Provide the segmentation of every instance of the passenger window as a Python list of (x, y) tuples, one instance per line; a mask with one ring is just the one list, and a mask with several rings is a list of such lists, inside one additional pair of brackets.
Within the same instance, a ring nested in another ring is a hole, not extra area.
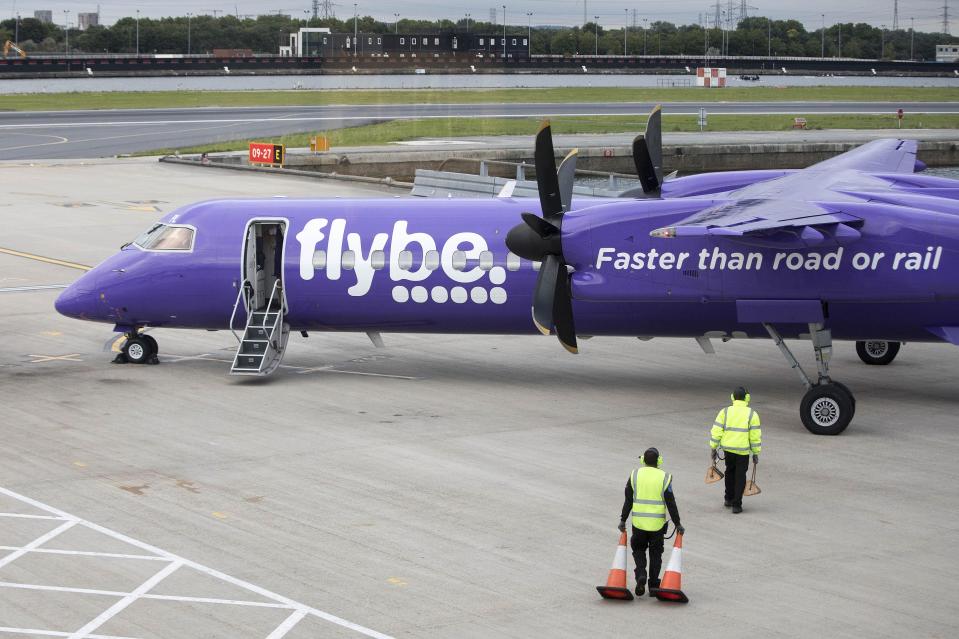
[(467, 261), (466, 253), (462, 251), (454, 251), (451, 259), (452, 267), (456, 270), (461, 271), (465, 270), (466, 265)]
[(384, 269), (386, 265), (386, 261), (385, 252), (381, 250), (377, 250), (372, 252), (371, 259), (371, 265), (374, 270), (380, 270)]
[(479, 256), (479, 268), (484, 271), (490, 271), (493, 267), (494, 261), (494, 257), (492, 251), (482, 251)]
[(411, 43), (412, 45), (416, 45), (417, 44), (417, 40), (415, 37), (411, 39)]
[(312, 263), (314, 268), (318, 270), (322, 270), (326, 268), (327, 258), (325, 250), (315, 250), (313, 256)]
[(425, 253), (424, 261), (425, 265), (428, 270), (433, 271), (438, 270), (440, 266), (440, 253), (436, 250), (430, 250)]
[(438, 46), (439, 44), (439, 38), (434, 38), (434, 46)]
[(405, 44), (405, 38), (401, 37), (400, 40), (400, 44), (403, 45)]
[(355, 252), (351, 250), (347, 250), (343, 252), (341, 262), (342, 268), (345, 270), (353, 270), (355, 263)]
[(514, 37), (514, 39), (512, 39), (512, 45), (514, 45), (514, 47), (517, 43), (517, 41)]
[(479, 45), (484, 45), (484, 38), (479, 38)]
[(372, 45), (372, 38), (370, 38), (372, 37), (368, 38), (368, 44)]
[(404, 250), (400, 252), (398, 258), (398, 264), (399, 268), (404, 270), (408, 270), (412, 268), (413, 260), (413, 255), (411, 251)]
[(507, 255), (506, 263), (506, 267), (508, 271), (518, 271), (521, 265), (521, 261), (518, 256), (510, 252)]

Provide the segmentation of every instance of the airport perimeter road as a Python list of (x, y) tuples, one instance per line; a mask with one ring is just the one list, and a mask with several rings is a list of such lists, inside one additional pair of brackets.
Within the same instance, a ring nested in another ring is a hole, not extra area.
[[(0, 159), (37, 159), (106, 157), (160, 148), (186, 147), (218, 141), (356, 126), (387, 120), (450, 117), (545, 117), (603, 115), (646, 115), (654, 105), (650, 103), (594, 103), (550, 104), (345, 105), (310, 107), (267, 107), (41, 112), (0, 112)], [(743, 102), (711, 103), (705, 106), (711, 114), (833, 113), (840, 114), (894, 113), (898, 107), (910, 113), (956, 113), (959, 109), (954, 102), (883, 103), (879, 102), (792, 102)], [(672, 114), (695, 114), (700, 105), (692, 103), (665, 103), (664, 110)]]
[[(4, 389), (0, 509), (0, 627), (14, 637), (129, 637), (140, 639), (490, 638), (659, 636), (695, 639), (817, 637), (845, 638), (954, 637), (959, 633), (959, 602), (955, 595), (959, 538), (957, 348), (909, 343), (891, 367), (862, 366), (849, 343), (837, 343), (830, 371), (857, 393), (857, 417), (842, 437), (813, 437), (798, 422), (799, 383), (770, 340), (716, 342), (717, 355), (706, 356), (692, 340), (591, 339), (573, 357), (547, 337), (384, 335), (386, 349), (375, 349), (361, 333), (293, 336), (284, 368), (271, 380), (232, 379), (226, 374), (236, 343), (229, 333), (153, 330), (161, 349), (159, 366), (112, 365), (102, 346), (112, 327), (65, 319), (52, 310), (57, 290), (0, 291), (0, 388)], [(0, 209), (6, 225), (0, 247), (68, 262), (95, 263), (179, 204), (208, 197), (263, 195), (368, 196), (377, 192), (328, 181), (192, 169), (142, 159), (92, 162), (0, 163)], [(682, 608), (645, 599), (624, 604), (599, 599), (616, 544), (624, 484), (639, 454), (653, 444), (663, 453), (686, 529), (683, 586), (692, 603)], [(743, 515), (723, 509), (720, 486), (703, 484), (710, 422), (738, 383), (747, 385), (763, 420), (764, 450), (758, 478), (763, 494), (747, 499)], [(3, 289), (66, 284), (81, 272), (65, 264), (0, 253)], [(813, 363), (808, 343), (794, 344), (806, 365)]]

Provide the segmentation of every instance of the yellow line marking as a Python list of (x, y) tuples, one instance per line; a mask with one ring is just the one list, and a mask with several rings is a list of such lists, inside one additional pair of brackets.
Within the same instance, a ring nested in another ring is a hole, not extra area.
[(218, 511), (215, 511), (211, 513), (213, 517), (214, 517), (218, 519), (223, 520), (228, 518), (228, 515), (222, 512)]
[(71, 262), (37, 255), (0, 247), (0, 253), (17, 257), (21, 257), (47, 263), (85, 271), (92, 270), (91, 266)]

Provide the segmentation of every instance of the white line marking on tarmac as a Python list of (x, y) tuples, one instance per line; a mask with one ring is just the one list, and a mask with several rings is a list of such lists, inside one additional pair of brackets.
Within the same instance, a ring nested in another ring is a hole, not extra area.
[(71, 528), (77, 524), (78, 520), (69, 520), (18, 550), (11, 553), (0, 560), (0, 569), (27, 553), (34, 548), (36, 548), (51, 540), (60, 534)]
[[(139, 599), (145, 599), (182, 602), (189, 603), (201, 603), (264, 608), (285, 609), (293, 609), (292, 606), (282, 603), (277, 603), (202, 597), (150, 594), (139, 595)], [(5, 589), (43, 591), (106, 596), (121, 598), (133, 596), (132, 592), (102, 590), (62, 586), (54, 586), (34, 584), (28, 584), (13, 582), (0, 582), (0, 589)], [(161, 561), (170, 561), (160, 557), (154, 559)]]
[[(65, 521), (62, 517), (51, 516), (47, 515), (37, 515), (13, 513), (0, 513), (0, 517), (19, 518), (51, 520)], [(5, 549), (10, 549), (17, 550), (20, 548), (4, 548)]]
[[(166, 570), (184, 566), (282, 605), (276, 608), (286, 608), (304, 612), (305, 616), (313, 616), (374, 639), (394, 639), (387, 635), (310, 606), (303, 604), (284, 596), (166, 551), (118, 532), (79, 518), (57, 508), (0, 486), (0, 494), (12, 498), (66, 521), (62, 525), (0, 560), (0, 567), (29, 552), (73, 526), (78, 524), (84, 527), (135, 547), (171, 562)], [(73, 634), (50, 631), (40, 631), (9, 630), (0, 628), (0, 632), (14, 632), (44, 636), (92, 639), (125, 639), (99, 636), (90, 633), (95, 629), (94, 620)], [(167, 595), (148, 595), (150, 581), (159, 582), (166, 573), (162, 571), (132, 593), (120, 593), (124, 601), (133, 596), (158, 599)], [(110, 608), (97, 619), (108, 614), (114, 607)], [(255, 602), (235, 605), (254, 605)], [(191, 601), (185, 596), (182, 601)]]
[(64, 289), (69, 286), (65, 284), (61, 285), (57, 284), (55, 285), (46, 285), (26, 286), (14, 287), (0, 288), (0, 293), (19, 292), (39, 291), (44, 290)]
[(63, 144), (69, 142), (69, 138), (54, 135), (34, 134), (28, 134), (23, 135), (32, 135), (40, 137), (47, 137), (56, 139), (52, 142), (37, 143), (12, 147), (0, 148), (0, 151), (12, 151), (30, 148)]
[(271, 633), (266, 639), (280, 639), (286, 635), (294, 626), (306, 616), (306, 611), (299, 610), (294, 612)]
[[(100, 552), (36, 548), (29, 551), (30, 553), (63, 555), (86, 556), (104, 558), (133, 559), (157, 561), (167, 561), (167, 558), (157, 556), (111, 553), (106, 553)], [(0, 550), (19, 550), (22, 548), (7, 546), (0, 546)], [(5, 516), (5, 514), (0, 514), (0, 516)], [(58, 519), (52, 517), (48, 519)]]
[[(5, 627), (0, 627), (0, 633), (8, 633), (24, 635), (32, 635), (46, 637), (69, 637), (71, 633), (46, 630)], [(87, 639), (136, 639), (131, 637), (127, 637), (91, 634), (87, 635)]]
[(97, 617), (69, 636), (69, 639), (83, 639), (88, 637), (90, 633), (100, 627), (133, 603), (141, 596), (147, 593), (164, 579), (180, 568), (184, 563), (177, 561), (173, 561), (142, 584), (132, 592), (115, 603)]

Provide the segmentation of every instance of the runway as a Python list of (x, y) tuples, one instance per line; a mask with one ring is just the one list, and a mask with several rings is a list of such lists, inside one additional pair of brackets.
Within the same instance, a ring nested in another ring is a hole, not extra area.
[[(959, 350), (947, 345), (908, 344), (891, 367), (862, 366), (849, 343), (836, 343), (830, 371), (858, 395), (857, 418), (841, 437), (813, 437), (798, 423), (799, 382), (769, 340), (716, 342), (717, 355), (705, 356), (693, 340), (590, 339), (574, 357), (545, 337), (383, 335), (387, 348), (375, 348), (364, 335), (315, 333), (293, 338), (283, 368), (270, 380), (235, 379), (226, 375), (236, 343), (229, 332), (152, 331), (161, 348), (159, 366), (112, 365), (103, 345), (113, 338), (112, 327), (66, 319), (52, 309), (58, 290), (179, 205), (213, 197), (285, 196), (396, 196), (391, 192), (314, 179), (193, 170), (144, 159), (0, 163), (0, 213), (5, 221), (0, 258), (0, 329), (0, 385), (4, 390), (3, 462), (0, 466), (0, 636), (174, 639), (593, 637), (636, 633), (708, 639), (741, 637), (744, 625), (760, 637), (838, 637), (955, 636), (959, 606), (953, 593), (959, 525), (956, 375)], [(663, 453), (686, 530), (683, 586), (692, 603), (680, 609), (648, 599), (620, 605), (597, 597), (615, 548), (624, 483), (639, 454), (653, 444)], [(746, 384), (763, 421), (762, 492), (736, 517), (723, 508), (720, 488), (704, 485), (709, 425), (735, 385)], [(808, 343), (796, 342), (794, 350), (805, 366), (813, 361)]]
[[(64, 111), (60, 112), (0, 112), (0, 157), (5, 160), (108, 157), (163, 148), (187, 147), (219, 141), (280, 135), (293, 132), (321, 131), (399, 119), (503, 117), (538, 117), (630, 115), (645, 116), (655, 105), (651, 103), (589, 103), (567, 104), (539, 104), (369, 105), (346, 105), (307, 107), (192, 108), (188, 109)], [(723, 102), (702, 105), (709, 114), (739, 114), (745, 116), (761, 114), (891, 114), (901, 107), (908, 113), (958, 113), (959, 107), (953, 102), (881, 103), (870, 102)], [(667, 103), (663, 105), (666, 114), (697, 114), (701, 105), (690, 103)]]

